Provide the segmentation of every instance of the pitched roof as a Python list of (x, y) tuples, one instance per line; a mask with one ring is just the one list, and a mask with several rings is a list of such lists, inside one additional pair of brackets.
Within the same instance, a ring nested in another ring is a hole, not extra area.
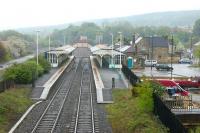
[(168, 47), (169, 43), (168, 39), (167, 39), (163, 37), (159, 37), (155, 36), (157, 37), (144, 37), (145, 41), (149, 44), (147, 45), (152, 45), (153, 43), (153, 47)]
[(121, 52), (125, 52), (128, 53), (133, 52), (133, 45), (122, 45), (121, 50), (120, 47), (119, 47), (115, 49)]

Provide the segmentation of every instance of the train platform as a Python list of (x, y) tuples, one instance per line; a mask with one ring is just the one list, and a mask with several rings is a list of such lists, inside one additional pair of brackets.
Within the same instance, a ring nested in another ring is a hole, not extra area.
[(42, 100), (46, 99), (48, 95), (50, 90), (53, 85), (57, 80), (59, 77), (72, 61), (74, 58), (74, 56), (70, 56), (70, 57), (66, 64), (58, 68), (54, 68), (47, 74), (41, 77), (37, 80), (35, 84), (37, 85), (35, 86), (37, 87), (33, 88), (31, 96), (32, 99), (41, 100), (42, 98)]
[(96, 88), (97, 98), (97, 103), (113, 103), (112, 94), (112, 78), (115, 78), (115, 88), (119, 88), (121, 89), (128, 88), (128, 83), (123, 74), (124, 73), (119, 74), (121, 73), (117, 70), (115, 69), (102, 69), (98, 68), (95, 62), (93, 57), (91, 56), (90, 55), (90, 59), (91, 61), (93, 74)]

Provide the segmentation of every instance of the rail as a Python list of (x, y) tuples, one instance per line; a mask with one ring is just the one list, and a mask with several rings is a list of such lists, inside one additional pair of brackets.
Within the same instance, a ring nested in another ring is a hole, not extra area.
[[(60, 115), (65, 101), (71, 88), (72, 84), (72, 82), (69, 82), (70, 85), (69, 89), (68, 89), (64, 87), (63, 86), (65, 79), (66, 78), (61, 78), (64, 80), (62, 80), (58, 89), (48, 105), (44, 112), (36, 124), (33, 130), (32, 129), (32, 133), (37, 132), (49, 132), (53, 133), (54, 130), (56, 126), (56, 124), (58, 120)], [(72, 80), (74, 79), (77, 71), (78, 67), (77, 68), (76, 66), (74, 77), (73, 75)], [(80, 62), (79, 61), (78, 66), (79, 66)]]
[[(83, 77), (82, 75), (80, 90), (78, 103), (77, 110), (76, 118), (75, 122), (74, 133), (81, 132), (83, 131), (88, 132), (95, 133), (95, 126), (94, 115), (93, 102), (93, 98), (91, 88), (91, 81), (92, 83), (91, 76), (91, 69), (90, 71), (88, 66), (88, 69), (83, 69), (82, 73)], [(89, 85), (90, 86), (86, 85), (89, 81)], [(85, 65), (84, 67), (86, 67)]]

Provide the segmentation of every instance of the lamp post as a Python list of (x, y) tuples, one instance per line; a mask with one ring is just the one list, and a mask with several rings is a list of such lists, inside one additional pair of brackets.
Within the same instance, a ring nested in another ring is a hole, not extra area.
[(50, 53), (51, 47), (50, 46), (51, 42), (50, 38), (51, 40), (50, 36), (51, 37), (49, 33), (49, 57), (48, 55), (49, 59), (49, 63), (51, 59), (50, 57)]
[(36, 62), (38, 66), (38, 52), (39, 54), (38, 49), (38, 40), (39, 32), (41, 31), (38, 30), (36, 31), (37, 35), (36, 47), (37, 51), (36, 49), (36, 54), (37, 58), (36, 56)]
[(122, 65), (121, 60), (121, 51), (122, 39), (122, 32), (118, 32), (120, 36), (120, 51), (119, 49), (120, 53), (120, 75), (121, 73), (121, 69)]
[(110, 33), (110, 34), (112, 38), (112, 58), (111, 63), (113, 66), (113, 33)]

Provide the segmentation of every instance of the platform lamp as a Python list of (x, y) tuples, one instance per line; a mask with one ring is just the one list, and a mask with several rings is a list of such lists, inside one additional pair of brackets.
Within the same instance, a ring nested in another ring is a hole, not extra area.
[(122, 32), (118, 32), (118, 33), (120, 36), (120, 51), (119, 49), (120, 53), (120, 77), (121, 75), (121, 69), (122, 65), (121, 58), (121, 51), (122, 39)]
[(38, 67), (39, 61), (38, 60), (39, 52), (38, 48), (39, 50), (38, 45), (39, 32), (41, 31), (37, 30), (36, 33), (37, 33), (37, 37), (36, 48), (37, 49), (36, 56), (36, 64), (37, 62), (36, 71), (36, 80), (38, 76)]
[(49, 52), (48, 59), (49, 57), (49, 62), (51, 62), (50, 54), (51, 46), (51, 37), (49, 33)]
[(113, 33), (110, 33), (110, 34), (112, 38), (112, 57), (111, 64), (113, 65), (114, 64), (113, 61), (113, 47), (114, 49), (113, 42)]

